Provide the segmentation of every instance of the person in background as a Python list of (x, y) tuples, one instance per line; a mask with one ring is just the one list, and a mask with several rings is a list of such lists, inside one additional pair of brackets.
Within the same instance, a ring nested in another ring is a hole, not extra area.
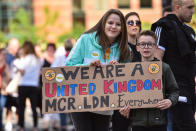
[(55, 43), (48, 43), (47, 46), (46, 50), (43, 55), (44, 61), (43, 67), (50, 67), (52, 63), (53, 63), (55, 59), (55, 55), (54, 55), (56, 50), (56, 46)]
[[(132, 52), (132, 60), (130, 61), (134, 62), (139, 61), (141, 58), (140, 54), (136, 49), (136, 47), (137, 37), (141, 30), (141, 23), (139, 15), (135, 12), (129, 12), (129, 13), (125, 15), (126, 24), (127, 30), (128, 43), (130, 48), (131, 48)], [(115, 131), (128, 131), (129, 129), (130, 124), (130, 120), (124, 117), (120, 114), (119, 110), (115, 110), (113, 115), (112, 116), (112, 130)]]
[[(18, 109), (19, 103), (18, 96), (18, 92), (13, 92), (15, 93), (6, 93), (8, 94), (7, 97), (7, 101), (5, 106), (7, 110), (6, 117), (5, 131), (12, 131), (13, 129), (12, 121), (12, 117), (14, 114), (15, 112), (17, 122), (18, 120)], [(19, 63), (18, 63), (23, 56), (23, 52), (21, 48), (20, 47), (17, 53), (16, 52), (15, 58), (12, 63), (11, 66), (12, 64), (11, 68), (12, 66), (11, 70), (12, 68), (12, 77), (14, 80), (14, 77), (18, 77), (18, 74), (17, 74), (20, 70), (19, 71), (15, 65), (21, 64)], [(16, 108), (11, 108), (14, 107)]]
[(8, 54), (6, 59), (6, 63), (10, 66), (11, 66), (11, 64), (13, 61), (18, 50), (20, 46), (19, 40), (17, 38), (13, 38), (9, 40), (8, 45)]
[(136, 49), (137, 37), (139, 33), (140, 33), (142, 29), (141, 28), (141, 21), (138, 13), (134, 12), (131, 12), (127, 14), (126, 13), (125, 17), (127, 29), (128, 39), (128, 43), (131, 49), (132, 49), (133, 55), (132, 62), (133, 62), (137, 61), (141, 59), (141, 55), (140, 54)]
[(166, 6), (163, 10), (163, 17), (167, 16), (168, 14), (172, 14), (173, 13), (171, 5)]
[(66, 59), (68, 56), (73, 46), (73, 44), (74, 40), (71, 38), (70, 38), (66, 40), (64, 46), (65, 54), (64, 54), (60, 56), (55, 57), (55, 59), (53, 63), (52, 62), (51, 67), (54, 67), (65, 66)]
[(38, 131), (38, 120), (36, 108), (38, 99), (38, 91), (39, 79), (41, 67), (41, 60), (36, 56), (34, 48), (33, 43), (29, 41), (25, 41), (21, 49), (22, 49), (23, 56), (18, 63), (15, 64), (16, 68), (21, 71), (23, 75), (22, 78), (21, 83), (20, 81), (18, 89), (19, 97), (19, 122), (18, 120), (19, 129), (20, 131), (24, 131), (24, 120), (25, 116), (24, 115), (26, 104), (26, 99), (28, 98), (30, 99), (31, 107), (33, 115), (33, 131)]
[[(43, 67), (51, 67), (52, 63), (55, 61), (55, 57), (56, 47), (55, 43), (48, 43), (46, 50), (44, 53), (43, 58), (44, 58), (44, 62), (42, 66)], [(44, 114), (43, 117), (43, 131), (48, 131), (49, 129), (49, 122), (52, 121), (53, 121), (53, 130), (58, 130), (59, 128), (58, 122), (59, 118), (59, 115), (57, 114)], [(42, 78), (40, 75), (40, 81), (39, 96), (39, 106), (41, 110), (42, 107)]]
[[(168, 123), (167, 127), (167, 131), (172, 131), (172, 117), (170, 109), (168, 109), (168, 121), (167, 125)], [(171, 5), (169, 5), (165, 7), (164, 8), (162, 13), (163, 17), (167, 16), (168, 14), (172, 14), (173, 13)]]
[(1, 130), (5, 129), (3, 128), (2, 119), (3, 115), (3, 111), (6, 101), (6, 94), (5, 89), (10, 80), (11, 80), (10, 71), (9, 65), (6, 62), (7, 52), (5, 48), (0, 48), (0, 130)]
[[(125, 62), (130, 62), (130, 58), (131, 54), (128, 46), (127, 37), (126, 23), (123, 14), (119, 10), (115, 9), (109, 9), (103, 16), (94, 27), (93, 27), (80, 36), (70, 53), (66, 61), (66, 66), (81, 66), (85, 65), (96, 66), (100, 66), (104, 64), (113, 64)], [(114, 111), (98, 111), (96, 112), (79, 112), (71, 113), (72, 118), (76, 131), (109, 131), (110, 118)]]
[[(54, 62), (55, 58), (54, 53), (55, 55), (56, 47), (55, 43), (48, 43), (46, 49), (46, 50), (42, 56), (41, 53), (41, 49), (37, 46), (35, 47), (37, 48), (35, 48), (37, 52), (36, 53), (42, 60), (42, 67), (50, 67), (53, 62)], [(39, 91), (38, 96), (38, 102), (37, 106), (40, 110), (41, 117), (43, 116), (42, 113), (42, 76), (40, 71), (39, 84), (39, 86), (38, 91), (39, 89), (38, 93)]]
[(36, 44), (34, 47), (36, 55), (40, 58), (42, 58), (43, 57), (42, 50), (39, 44)]
[[(75, 40), (71, 38), (70, 38), (66, 40), (64, 45), (65, 53), (64, 55), (56, 57), (54, 62), (52, 63), (51, 67), (56, 67), (65, 66), (65, 63), (68, 56), (74, 44), (73, 42), (75, 42)], [(61, 131), (66, 131), (66, 119), (68, 115), (64, 113), (60, 113), (60, 119)]]
[[(6, 58), (6, 63), (8, 64), (10, 68), (11, 78), (13, 79), (14, 72), (13, 71), (13, 62), (16, 57), (16, 55), (19, 49), (20, 45), (19, 40), (16, 38), (11, 38), (8, 43), (8, 54)], [(7, 93), (7, 98), (5, 108), (6, 106), (7, 111), (6, 109), (6, 119), (5, 130), (9, 131), (12, 130), (12, 121), (11, 123), (12, 113), (13, 113), (11, 108), (12, 106), (17, 107), (18, 104), (17, 103), (18, 94), (16, 93), (9, 93), (8, 95)]]
[(172, 0), (172, 7), (173, 13), (166, 16), (160, 19), (156, 22), (152, 24), (151, 30), (155, 32), (158, 37), (158, 41), (157, 44), (159, 48), (156, 51), (156, 56), (161, 60), (169, 64), (173, 72), (179, 88), (180, 90), (179, 102), (175, 106), (170, 109), (172, 117), (172, 121), (173, 131), (195, 131), (196, 129), (195, 116), (194, 118), (195, 111), (194, 107), (195, 99), (194, 101), (195, 83), (194, 81), (196, 73), (196, 58), (195, 53), (196, 49), (195, 32), (189, 25), (185, 24), (191, 22), (192, 17), (194, 13), (194, 6), (195, 8), (194, 0)]
[[(173, 74), (168, 64), (167, 64), (163, 62), (162, 65), (162, 70), (163, 96), (163, 100), (159, 101), (156, 106), (155, 108), (146, 108), (134, 109), (130, 109), (130, 106), (124, 106), (126, 107), (120, 109), (120, 113), (127, 118), (131, 118), (132, 131), (167, 131), (167, 109), (172, 106), (173, 106), (178, 102), (179, 90)], [(160, 61), (154, 57), (154, 51), (155, 51), (157, 47), (156, 43), (157, 41), (157, 37), (154, 32), (150, 31), (146, 30), (148, 31), (142, 31), (138, 37), (137, 50), (141, 55), (141, 62), (156, 61)]]

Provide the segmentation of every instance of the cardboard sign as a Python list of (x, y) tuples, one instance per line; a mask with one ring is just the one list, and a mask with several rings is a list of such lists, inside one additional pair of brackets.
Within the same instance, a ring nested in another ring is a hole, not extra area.
[(133, 108), (150, 108), (155, 106), (159, 101), (163, 99), (162, 88), (162, 62), (142, 62), (123, 64), (118, 64), (114, 65), (110, 64), (102, 67), (80, 66), (68, 67), (46, 68), (42, 68), (42, 78), (43, 84), (42, 91), (43, 97), (42, 104), (43, 108), (43, 113), (83, 112), (84, 111), (99, 111), (114, 110), (119, 109), (127, 105)]

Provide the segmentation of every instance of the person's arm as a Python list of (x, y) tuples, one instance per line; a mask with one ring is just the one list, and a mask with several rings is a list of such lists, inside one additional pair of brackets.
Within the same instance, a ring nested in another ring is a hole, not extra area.
[(179, 89), (176, 81), (172, 71), (169, 65), (167, 63), (166, 66), (165, 74), (163, 74), (165, 78), (165, 92), (167, 95), (166, 94), (167, 99), (170, 99), (172, 103), (172, 107), (173, 106), (178, 102), (179, 93)]
[(162, 27), (160, 26), (158, 26), (154, 29), (156, 30), (153, 30), (157, 36), (157, 43), (158, 47), (155, 52), (154, 56), (159, 59), (162, 60), (166, 49), (166, 46), (168, 38), (166, 30)]
[(63, 60), (63, 57), (65, 56), (59, 56), (55, 57), (55, 58), (54, 62), (49, 66), (52, 67), (56, 67), (65, 66), (61, 64)]
[[(25, 71), (24, 66), (25, 68), (26, 63), (23, 58), (23, 60), (20, 58), (18, 58), (14, 60), (13, 63), (13, 73), (15, 73), (20, 72), (22, 76), (24, 75)], [(22, 64), (21, 65), (21, 63), (22, 63)]]
[(163, 63), (163, 77), (165, 92), (166, 96), (163, 100), (159, 101), (156, 107), (157, 108), (162, 109), (160, 110), (168, 109), (170, 107), (175, 105), (178, 101), (179, 93), (179, 89), (177, 85), (176, 81), (170, 67), (167, 64)]

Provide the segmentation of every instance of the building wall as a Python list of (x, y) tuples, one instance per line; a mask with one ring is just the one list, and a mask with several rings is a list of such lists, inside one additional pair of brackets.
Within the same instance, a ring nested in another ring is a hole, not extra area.
[[(71, 30), (73, 25), (72, 10), (73, 0), (34, 0), (33, 4), (34, 10), (34, 16), (35, 24), (39, 26), (43, 24), (45, 20), (43, 10), (47, 5), (52, 12), (58, 11), (59, 13), (59, 17), (55, 26), (48, 27), (47, 30), (51, 33), (50, 37), (55, 37), (58, 35)], [(83, 0), (85, 16), (85, 25), (86, 29), (88, 29), (95, 25), (98, 21), (108, 9), (114, 8), (118, 8), (118, 0)], [(125, 14), (131, 11), (133, 11), (137, 12), (140, 16), (142, 21), (149, 22), (151, 23), (154, 22), (160, 18), (162, 14), (162, 0), (152, 0), (152, 8), (140, 8), (140, 0), (130, 0), (130, 9), (119, 9)], [(103, 5), (96, 5), (100, 2)]]
[(48, 26), (44, 31), (49, 33), (48, 38), (46, 38), (50, 41), (55, 41), (57, 36), (65, 32), (67, 32), (71, 30), (72, 28), (72, 22), (73, 24), (72, 17), (72, 0), (35, 0), (33, 1), (34, 17), (34, 21), (35, 25), (39, 26), (43, 26), (42, 25), (47, 22), (44, 20), (46, 20), (44, 12), (44, 8), (48, 7), (51, 12), (51, 14), (54, 14), (54, 12), (58, 12), (59, 17), (58, 18), (56, 24)]
[[(148, 22), (150, 23), (154, 22), (160, 18), (162, 14), (162, 0), (152, 0), (152, 8), (140, 8), (140, 0), (130, 0), (130, 9), (120, 9), (123, 13), (124, 14), (129, 13), (127, 12), (133, 11), (137, 12), (140, 16), (142, 21)], [(116, 0), (108, 0), (108, 9), (107, 9), (105, 10), (96, 10), (94, 7), (94, 1), (97, 1), (95, 0), (90, 0), (92, 1), (86, 0), (85, 1), (85, 11), (86, 19), (85, 17), (86, 22), (85, 26), (87, 30), (88, 29), (97, 23), (98, 21), (103, 15), (106, 11), (111, 8), (118, 8), (118, 1)]]

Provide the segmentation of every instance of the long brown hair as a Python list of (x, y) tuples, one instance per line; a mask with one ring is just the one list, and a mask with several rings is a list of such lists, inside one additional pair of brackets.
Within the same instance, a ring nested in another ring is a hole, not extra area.
[(84, 33), (89, 33), (97, 31), (96, 37), (98, 37), (98, 41), (102, 48), (105, 55), (105, 51), (109, 46), (111, 44), (108, 38), (105, 33), (104, 29), (105, 29), (106, 22), (108, 18), (111, 14), (115, 14), (119, 16), (120, 17), (121, 25), (121, 32), (117, 38), (116, 41), (120, 42), (118, 46), (120, 51), (119, 58), (119, 62), (123, 62), (130, 59), (130, 54), (131, 54), (129, 49), (128, 46), (127, 34), (126, 23), (123, 15), (120, 10), (116, 9), (111, 9), (107, 11), (94, 27), (93, 27)]
[(32, 54), (36, 56), (33, 43), (30, 41), (25, 41), (22, 47), (22, 52), (24, 56), (29, 55), (27, 54)]

